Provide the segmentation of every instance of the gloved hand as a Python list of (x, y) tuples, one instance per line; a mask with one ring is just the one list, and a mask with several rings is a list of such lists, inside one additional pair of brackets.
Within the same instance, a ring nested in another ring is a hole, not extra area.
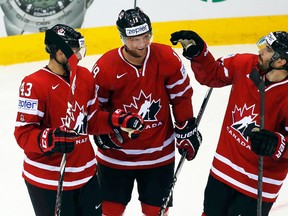
[(173, 45), (175, 45), (179, 42), (180, 42), (183, 48), (183, 56), (187, 58), (188, 60), (192, 60), (195, 56), (196, 57), (203, 51), (205, 42), (203, 40), (198, 34), (192, 31), (188, 30), (180, 30), (182, 31), (178, 31), (171, 34), (171, 36), (170, 40)]
[(260, 130), (259, 128), (254, 128), (246, 134), (249, 136), (251, 143), (251, 147), (252, 151), (258, 155), (263, 156), (272, 156), (273, 160), (277, 160), (281, 158), (287, 146), (287, 144), (285, 138), (282, 134), (276, 132), (276, 133), (263, 129)]
[(95, 142), (98, 147), (99, 148), (104, 150), (111, 149), (119, 149), (121, 148), (121, 144), (123, 144), (124, 140), (124, 139), (120, 131), (114, 130), (114, 133), (112, 134), (107, 134), (97, 135), (93, 136)]
[(108, 121), (110, 125), (113, 129), (113, 131), (115, 127), (118, 128), (120, 127), (121, 130), (127, 132), (129, 137), (132, 139), (134, 139), (138, 137), (143, 130), (144, 128), (144, 121), (141, 116), (135, 113), (127, 112), (123, 111), (125, 110), (118, 109), (111, 113), (110, 113)]
[(38, 143), (41, 151), (45, 153), (51, 154), (52, 153), (69, 153), (73, 151), (74, 150), (74, 146), (76, 141), (79, 136), (75, 131), (68, 131), (67, 127), (63, 126), (56, 128), (48, 128), (39, 133), (38, 138)]
[(176, 138), (176, 147), (177, 147), (180, 154), (183, 155), (187, 151), (186, 158), (189, 161), (195, 158), (202, 141), (202, 136), (200, 132), (198, 131), (196, 122), (196, 118), (193, 117), (193, 118), (186, 121), (180, 124), (181, 123), (176, 123), (175, 126), (174, 130)]

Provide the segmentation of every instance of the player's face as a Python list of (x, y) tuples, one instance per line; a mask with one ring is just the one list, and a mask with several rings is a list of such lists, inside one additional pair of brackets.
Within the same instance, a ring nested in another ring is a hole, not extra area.
[[(64, 53), (60, 50), (59, 49), (56, 53), (56, 56), (57, 62), (63, 65), (66, 65), (66, 67), (69, 71), (70, 70), (70, 66), (67, 58)], [(84, 58), (83, 50), (83, 46), (82, 48), (71, 48), (74, 53), (76, 56), (78, 60), (78, 62), (83, 58)]]
[(72, 50), (76, 56), (79, 61), (85, 57), (86, 52), (86, 48), (72, 48)]
[(145, 34), (137, 36), (131, 37), (125, 37), (123, 40), (123, 41), (126, 46), (126, 50), (127, 48), (129, 52), (128, 53), (134, 57), (137, 58), (145, 57), (145, 56), (147, 52), (147, 48), (150, 44), (151, 40), (151, 34), (149, 33), (145, 33)]
[(268, 69), (270, 67), (269, 64), (274, 53), (274, 51), (269, 45), (265, 45), (265, 46), (261, 48), (258, 52), (259, 53), (258, 66), (259, 69), (264, 71)]

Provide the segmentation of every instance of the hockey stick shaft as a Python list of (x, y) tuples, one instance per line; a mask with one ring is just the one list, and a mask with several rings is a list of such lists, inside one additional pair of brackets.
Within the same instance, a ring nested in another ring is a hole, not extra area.
[[(253, 82), (256, 86), (259, 91), (260, 95), (260, 129), (264, 129), (264, 111), (265, 103), (264, 105), (265, 99), (265, 85), (263, 80), (261, 79), (260, 74), (256, 69), (253, 69), (249, 77)], [(257, 199), (257, 216), (262, 216), (262, 197), (263, 177), (263, 156), (259, 156), (258, 163), (258, 180)]]
[[(159, 216), (163, 216), (166, 208), (167, 208), (169, 202), (173, 192), (174, 187), (180, 172), (186, 159), (187, 150), (181, 157), (176, 169), (175, 173), (172, 179), (172, 181), (168, 188), (167, 193), (163, 198), (163, 203), (161, 207), (160, 206)], [(202, 118), (204, 112), (207, 105), (213, 89), (211, 86), (207, 92), (205, 96), (199, 111), (197, 116), (196, 121), (197, 126), (198, 126)]]
[[(258, 179), (257, 202), (257, 216), (262, 216), (262, 200), (263, 182), (263, 156), (259, 156), (258, 163)], [(260, 129), (264, 129), (264, 90), (264, 82), (262, 79), (261, 86), (263, 85), (263, 89), (262, 87), (259, 88), (260, 96)]]
[(66, 154), (63, 154), (63, 155), (60, 166), (60, 171), (58, 184), (57, 191), (56, 199), (55, 210), (55, 214), (56, 216), (60, 216), (61, 212), (62, 195), (63, 190), (63, 186), (64, 176), (66, 165)]
[[(259, 156), (258, 163), (258, 183), (257, 198), (258, 196), (257, 203), (257, 216), (262, 216), (262, 200), (263, 182), (263, 156)], [(259, 88), (260, 96), (260, 129), (264, 129), (264, 90), (264, 82), (265, 81), (261, 80), (261, 86), (263, 86)]]

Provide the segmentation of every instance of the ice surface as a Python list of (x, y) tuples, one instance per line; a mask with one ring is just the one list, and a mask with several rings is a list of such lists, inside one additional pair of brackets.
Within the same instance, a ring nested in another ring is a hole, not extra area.
[[(14, 216), (18, 215), (25, 216), (35, 215), (23, 180), (21, 176), (22, 169), (23, 153), (22, 149), (16, 144), (13, 134), (17, 108), (18, 90), (20, 83), (24, 76), (33, 72), (46, 65), (47, 61), (28, 63), (7, 66), (0, 66), (0, 94), (1, 98), (0, 113), (0, 166), (1, 170), (0, 185), (1, 189), (0, 196), (0, 216)], [(230, 89), (229, 87), (218, 89), (214, 89), (211, 96), (203, 117), (199, 126), (201, 132), (203, 137), (203, 142), (196, 158), (192, 162), (185, 161), (184, 165), (180, 173), (174, 189), (174, 207), (170, 209), (170, 216), (181, 216), (185, 215), (194, 216), (200, 216), (202, 212), (203, 193), (212, 159), (214, 154), (224, 113), (226, 108), (227, 100)], [(217, 46), (209, 48), (216, 57), (238, 52), (239, 53), (248, 52), (257, 53), (257, 49), (255, 45), (235, 45), (231, 46)], [(274, 205), (272, 210), (270, 216), (283, 216), (288, 215), (288, 205), (287, 196), (288, 192), (287, 179), (281, 189), (279, 198)], [(186, 68), (190, 72), (194, 92), (193, 101), (195, 114), (197, 114), (208, 88), (200, 85), (196, 82), (191, 72), (189, 61), (183, 58)], [(130, 216), (142, 215), (137, 193), (134, 189), (132, 199), (127, 207), (125, 215)], [(88, 56), (80, 63), (90, 69), (99, 56)], [(181, 49), (176, 49), (176, 50), (181, 57)], [(177, 152), (177, 159), (176, 164), (180, 160)]]

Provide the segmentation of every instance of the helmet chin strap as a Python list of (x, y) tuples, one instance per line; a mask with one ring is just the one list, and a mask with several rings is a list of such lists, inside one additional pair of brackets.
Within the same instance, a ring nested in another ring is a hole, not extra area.
[(272, 63), (279, 58), (275, 59), (272, 57), (269, 63), (269, 68), (263, 73), (261, 74), (263, 75), (268, 73), (273, 70), (287, 70), (285, 67), (285, 65), (279, 68), (272, 67)]

